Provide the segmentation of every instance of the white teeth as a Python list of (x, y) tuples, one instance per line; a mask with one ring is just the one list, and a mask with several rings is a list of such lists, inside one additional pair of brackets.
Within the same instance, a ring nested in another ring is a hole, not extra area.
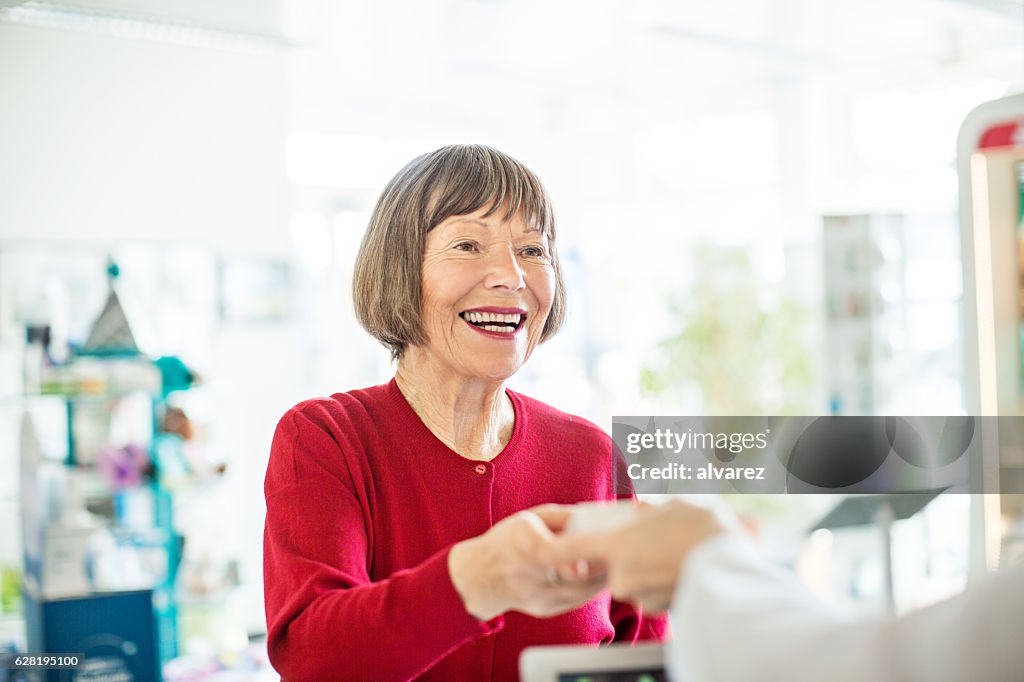
[(483, 312), (471, 311), (464, 313), (464, 319), (469, 322), (477, 324), (481, 324), (489, 322), (499, 322), (518, 326), (522, 318), (522, 314), (501, 314), (489, 312)]
[(481, 327), (483, 329), (488, 331), (502, 333), (506, 333), (511, 334), (514, 330), (507, 327), (490, 325), (486, 325)]

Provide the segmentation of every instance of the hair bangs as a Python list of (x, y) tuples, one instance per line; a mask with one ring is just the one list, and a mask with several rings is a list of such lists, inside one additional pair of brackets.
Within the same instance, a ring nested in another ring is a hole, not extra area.
[(438, 164), (438, 174), (433, 183), (433, 200), (427, 208), (426, 224), (429, 230), (450, 217), (469, 214), (486, 208), (488, 217), (499, 210), (504, 210), (503, 219), (507, 221), (518, 215), (549, 239), (554, 239), (554, 216), (550, 201), (542, 184), (535, 174), (519, 162), (490, 148), (478, 146), (453, 146), (440, 151), (447, 157)]

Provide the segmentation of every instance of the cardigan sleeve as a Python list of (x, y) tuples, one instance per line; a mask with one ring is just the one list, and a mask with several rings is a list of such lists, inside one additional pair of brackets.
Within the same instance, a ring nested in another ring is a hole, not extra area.
[(637, 643), (647, 641), (661, 642), (670, 639), (671, 631), (667, 614), (646, 614), (637, 606), (624, 602), (612, 600), (610, 608), (610, 619), (615, 629), (615, 642), (630, 643)]
[(265, 483), (267, 510), (264, 535), (264, 585), (269, 657), (276, 670), (288, 681), (332, 679), (343, 673), (347, 679), (401, 680), (416, 677), (465, 642), (502, 628), (502, 618), (483, 623), (467, 612), (448, 575), (448, 546), (419, 565), (372, 583), (369, 577), (367, 521), (343, 459), (342, 444), (298, 406), (283, 416), (274, 436)]

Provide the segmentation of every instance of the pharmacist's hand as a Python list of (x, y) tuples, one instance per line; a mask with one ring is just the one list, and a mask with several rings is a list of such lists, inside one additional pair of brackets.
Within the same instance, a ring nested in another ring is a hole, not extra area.
[(571, 515), (571, 508), (554, 505), (544, 505), (520, 512), (501, 521), (483, 534), (454, 545), (449, 553), (448, 566), (452, 581), (468, 612), (481, 620), (488, 620), (512, 609), (536, 617), (552, 616), (573, 609), (588, 601), (604, 588), (604, 576), (588, 576), (586, 562), (560, 561), (554, 551), (555, 534), (561, 530)]
[(670, 605), (683, 564), (690, 551), (705, 541), (727, 530), (725, 522), (714, 510), (677, 500), (658, 505), (640, 505), (632, 521), (608, 532), (593, 532), (561, 536), (555, 543), (556, 560), (564, 563), (588, 563), (591, 571), (606, 572), (608, 587), (616, 599), (638, 603), (649, 611), (663, 611)]

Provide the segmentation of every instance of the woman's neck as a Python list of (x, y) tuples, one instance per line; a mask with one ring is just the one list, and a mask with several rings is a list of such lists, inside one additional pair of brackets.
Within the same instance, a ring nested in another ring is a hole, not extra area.
[(490, 380), (464, 376), (435, 366), (421, 349), (410, 347), (398, 364), (395, 376), (396, 382), (403, 395), (421, 420), (434, 435), (451, 449), (464, 457), (472, 459), (491, 460), (501, 452), (510, 440), (514, 425), (515, 416), (511, 401), (505, 392), (504, 380)]

